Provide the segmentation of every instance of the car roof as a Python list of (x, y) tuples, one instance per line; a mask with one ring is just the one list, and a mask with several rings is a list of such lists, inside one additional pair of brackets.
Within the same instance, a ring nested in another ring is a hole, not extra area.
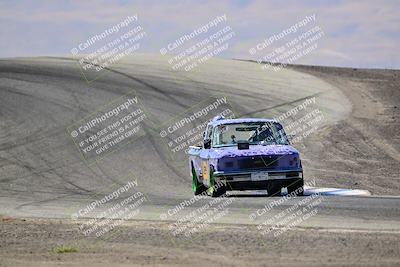
[(210, 122), (207, 124), (213, 126), (213, 127), (226, 124), (246, 123), (249, 122), (271, 122), (276, 123), (278, 122), (274, 119), (270, 119), (254, 118), (241, 118), (237, 119), (217, 119)]

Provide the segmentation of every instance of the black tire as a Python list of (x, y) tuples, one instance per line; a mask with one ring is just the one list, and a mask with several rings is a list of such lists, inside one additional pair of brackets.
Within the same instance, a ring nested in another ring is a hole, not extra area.
[(280, 196), (281, 194), (282, 185), (280, 184), (269, 183), (267, 187), (268, 196), (272, 197), (275, 196)]
[(304, 194), (304, 181), (303, 179), (299, 179), (293, 182), (289, 185), (287, 187), (288, 194), (294, 193), (295, 195), (299, 196), (303, 196)]
[(199, 182), (197, 178), (197, 175), (193, 166), (192, 165), (192, 169), (193, 187), (194, 195), (199, 195), (205, 192), (206, 192), (207, 188), (205, 187), (203, 183)]
[(216, 185), (215, 183), (213, 174), (214, 170), (212, 166), (210, 166), (210, 188), (208, 188), (208, 192), (211, 197), (219, 197), (225, 195), (227, 190), (226, 189), (226, 185), (225, 185), (221, 183)]
[(214, 188), (212, 188), (210, 195), (212, 197), (219, 197), (225, 195), (227, 190), (226, 191), (226, 186), (222, 186), (216, 189)]

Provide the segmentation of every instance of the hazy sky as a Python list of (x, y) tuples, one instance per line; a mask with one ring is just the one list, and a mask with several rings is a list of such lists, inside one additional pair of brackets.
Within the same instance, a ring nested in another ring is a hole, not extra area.
[(316, 24), (322, 28), (325, 34), (318, 44), (318, 49), (300, 59), (295, 63), (319, 65), (379, 68), (400, 68), (400, 55), (398, 46), (400, 42), (400, 0), (343, 1), (337, 0), (315, 1), (267, 0), (263, 1), (239, 0), (158, 1), (154, 0), (132, 1), (125, 0), (113, 1), (63, 1), (49, 0), (33, 1), (4, 1), (0, 1), (0, 57), (51, 55), (69, 54), (71, 49), (80, 42), (108, 28), (128, 16), (137, 14), (140, 22), (147, 34), (141, 46), (140, 52), (159, 54), (159, 49), (184, 34), (207, 22), (216, 16), (226, 14), (228, 24), (234, 31), (236, 35), (232, 40), (229, 50), (220, 56), (232, 58), (254, 59), (249, 53), (249, 49), (274, 34), (278, 33), (294, 24), (308, 15), (316, 14)]

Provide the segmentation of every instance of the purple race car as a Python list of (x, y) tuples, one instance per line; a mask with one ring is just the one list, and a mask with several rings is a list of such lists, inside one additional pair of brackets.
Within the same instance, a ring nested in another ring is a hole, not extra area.
[(206, 194), (216, 197), (223, 195), (228, 190), (267, 190), (269, 195), (279, 195), (282, 187), (286, 187), (289, 193), (303, 195), (303, 170), (298, 151), (291, 146), (281, 124), (273, 120), (252, 118), (236, 119), (226, 119), (219, 117), (209, 122), (204, 133), (204, 142), (202, 147), (191, 146), (189, 150), (190, 168), (193, 180), (193, 190), (195, 195)]

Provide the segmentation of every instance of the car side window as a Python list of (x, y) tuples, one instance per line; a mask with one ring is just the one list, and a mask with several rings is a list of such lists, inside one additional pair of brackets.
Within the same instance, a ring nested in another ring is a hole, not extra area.
[(207, 139), (211, 140), (212, 136), (212, 127), (210, 126), (207, 133)]
[(278, 141), (281, 145), (282, 144), (288, 143), (288, 142), (285, 131), (284, 130), (281, 124), (278, 123), (274, 125), (276, 125), (277, 134), (279, 139)]
[(209, 139), (211, 139), (212, 129), (211, 125), (208, 125), (205, 131), (204, 136), (204, 140)]
[(204, 133), (203, 148), (206, 149), (210, 149), (211, 147), (211, 140), (212, 128), (209, 124), (209, 126), (207, 126), (206, 131)]

